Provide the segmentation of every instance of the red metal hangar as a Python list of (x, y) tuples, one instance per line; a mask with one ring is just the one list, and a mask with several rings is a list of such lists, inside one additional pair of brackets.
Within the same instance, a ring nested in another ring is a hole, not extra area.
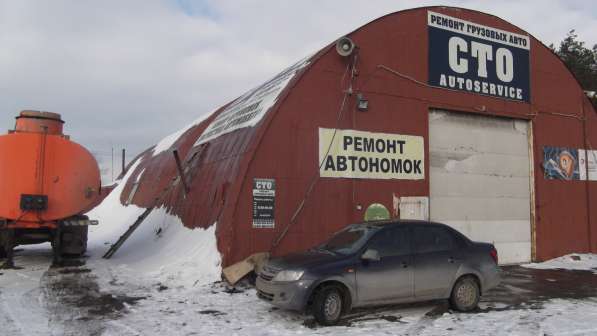
[[(377, 217), (432, 219), (452, 226), (474, 240), (494, 242), (504, 264), (548, 259), (572, 252), (597, 252), (597, 153), (591, 144), (597, 144), (597, 114), (574, 77), (551, 50), (524, 30), (492, 15), (460, 8), (430, 7), (392, 13), (361, 27), (212, 113), (207, 119), (185, 131), (167, 151), (146, 150), (121, 195), (123, 204), (129, 201), (144, 207), (152, 207), (157, 196), (174, 183), (157, 205), (166, 207), (190, 228), (217, 226), (218, 246), (226, 266), (255, 252), (268, 251), (279, 254), (310, 247), (347, 224)], [(171, 151), (177, 149), (181, 159), (180, 175)]]

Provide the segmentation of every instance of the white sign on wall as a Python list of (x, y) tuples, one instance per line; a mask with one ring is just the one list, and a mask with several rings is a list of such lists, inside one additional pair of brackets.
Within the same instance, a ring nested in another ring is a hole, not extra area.
[[(597, 150), (590, 150), (578, 149), (580, 180), (584, 180), (597, 181)], [(587, 176), (587, 169), (588, 171), (588, 179)]]
[(382, 133), (375, 133), (363, 131), (319, 128), (319, 153), (320, 177), (377, 179), (404, 179), (417, 180), (424, 179), (425, 172), (424, 165), (424, 137), (406, 135)]
[(429, 220), (429, 197), (411, 197), (400, 197), (399, 202), (399, 211), (400, 219)]

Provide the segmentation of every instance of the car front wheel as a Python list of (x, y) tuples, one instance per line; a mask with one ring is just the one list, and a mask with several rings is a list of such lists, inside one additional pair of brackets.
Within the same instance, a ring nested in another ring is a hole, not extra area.
[(478, 283), (474, 277), (466, 276), (459, 279), (455, 284), (452, 290), (450, 301), (452, 308), (459, 311), (464, 312), (470, 311), (476, 308), (480, 299), (480, 289)]
[(343, 311), (345, 303), (341, 290), (336, 286), (329, 286), (323, 288), (316, 293), (313, 303), (313, 315), (318, 322), (323, 325), (335, 325), (339, 320)]

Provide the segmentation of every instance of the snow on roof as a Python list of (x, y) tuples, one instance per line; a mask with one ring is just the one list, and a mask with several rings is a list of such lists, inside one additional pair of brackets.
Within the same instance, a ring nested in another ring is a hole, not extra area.
[(186, 126), (171, 134), (167, 136), (157, 143), (153, 149), (153, 156), (156, 156), (161, 153), (165, 151), (170, 149), (175, 142), (187, 131), (193, 127), (199, 124), (210, 116), (213, 112), (207, 113), (202, 115), (198, 118)]
[[(230, 104), (210, 123), (198, 139), (194, 145), (198, 145), (209, 141), (220, 136), (231, 132), (237, 129), (256, 125), (276, 102), (280, 94), (299, 71), (309, 64), (312, 56), (309, 56), (287, 68), (269, 80), (245, 93)], [(178, 139), (187, 131), (200, 123), (212, 115), (215, 111), (203, 115), (185, 127), (169, 135), (156, 144), (153, 150), (153, 157), (171, 148)]]

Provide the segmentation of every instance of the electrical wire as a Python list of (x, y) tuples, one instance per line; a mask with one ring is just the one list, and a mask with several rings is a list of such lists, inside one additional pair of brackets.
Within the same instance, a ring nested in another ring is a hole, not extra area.
[[(421, 86), (429, 88), (437, 88), (425, 83), (420, 81), (410, 76), (393, 69), (381, 64), (378, 64), (375, 70), (368, 75), (370, 77), (363, 83), (363, 87), (371, 77), (379, 69), (384, 70), (392, 74), (402, 78), (413, 82)], [(584, 122), (585, 118), (577, 115), (571, 114), (567, 114), (555, 112), (542, 111), (538, 110), (537, 113), (526, 114), (533, 118), (540, 114), (544, 114), (556, 116), (576, 119)]]
[(316, 183), (319, 179), (319, 175), (322, 167), (332, 148), (345, 108), (348, 97), (352, 95), (353, 91), (353, 84), (356, 73), (357, 54), (355, 53), (352, 62), (348, 63), (340, 82), (343, 82), (348, 71), (350, 70), (350, 81), (347, 89), (343, 91), (344, 94), (340, 105), (336, 120), (336, 124), (332, 136), (331, 140), (324, 155), (319, 164), (317, 172), (314, 174), (302, 200), (293, 214), (289, 222), (279, 236), (274, 241), (270, 249), (270, 253), (278, 246), (296, 220), (303, 209), (306, 202), (310, 196)]
[(399, 72), (384, 65), (380, 64), (378, 65), (377, 65), (376, 69), (381, 69), (391, 73), (397, 76), (411, 81), (417, 84), (425, 87), (429, 87), (433, 88), (433, 87), (426, 83), (420, 81), (412, 77)]

